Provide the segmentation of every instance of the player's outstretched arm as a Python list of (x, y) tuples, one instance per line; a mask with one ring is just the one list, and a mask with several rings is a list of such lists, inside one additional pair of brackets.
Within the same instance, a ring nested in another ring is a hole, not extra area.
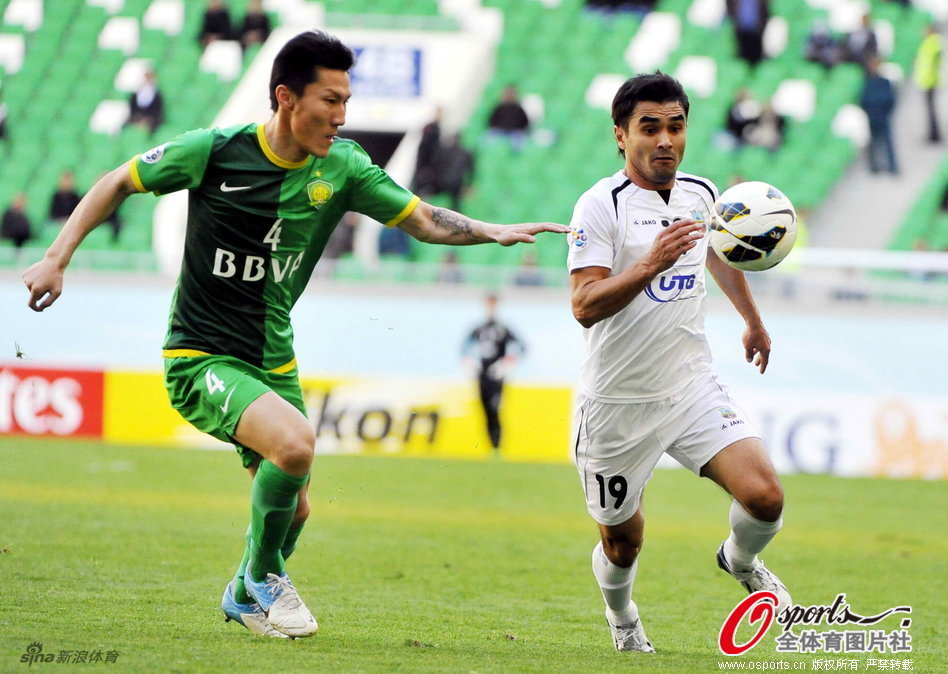
[(496, 242), (506, 247), (518, 243), (535, 243), (535, 235), (542, 232), (565, 233), (569, 231), (567, 227), (553, 223), (525, 223), (509, 225), (492, 224), (472, 219), (460, 213), (443, 208), (435, 207), (421, 201), (410, 215), (398, 225), (402, 229), (415, 238), (423, 242), (453, 245), (466, 245)]
[(55, 302), (62, 292), (64, 272), (74, 252), (86, 235), (107, 218), (129, 195), (138, 191), (133, 183), (128, 164), (126, 163), (102, 177), (83, 198), (66, 222), (59, 234), (47, 250), (43, 259), (29, 267), (22, 276), (29, 293), (28, 306), (35, 311), (42, 311)]
[(752, 363), (762, 375), (767, 368), (771, 347), (771, 340), (764, 326), (743, 272), (727, 265), (709, 247), (706, 265), (717, 283), (745, 321), (746, 327), (742, 339), (747, 362)]

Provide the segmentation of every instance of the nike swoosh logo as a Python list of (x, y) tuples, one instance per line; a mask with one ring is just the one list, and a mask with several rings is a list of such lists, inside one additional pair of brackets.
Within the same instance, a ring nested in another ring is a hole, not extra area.
[(230, 399), (235, 389), (231, 389), (230, 393), (226, 396), (225, 403), (219, 408), (221, 409), (223, 413), (227, 413)]
[(249, 189), (253, 186), (247, 185), (249, 186), (227, 186), (226, 181), (221, 184), (220, 188), (222, 192), (228, 192), (239, 191)]

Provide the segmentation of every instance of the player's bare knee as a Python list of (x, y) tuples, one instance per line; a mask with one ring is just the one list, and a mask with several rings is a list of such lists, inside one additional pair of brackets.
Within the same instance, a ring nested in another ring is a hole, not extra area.
[(633, 565), (640, 551), (642, 543), (641, 539), (635, 540), (628, 537), (608, 537), (603, 539), (603, 550), (610, 562), (617, 566), (626, 568)]
[(780, 518), (784, 504), (783, 491), (779, 481), (766, 482), (752, 494), (748, 496), (742, 504), (749, 514), (756, 519), (767, 522), (775, 522)]
[(313, 460), (315, 448), (315, 434), (310, 426), (301, 424), (296, 427), (288, 430), (281, 439), (280, 446), (276, 452), (278, 458), (277, 462), (283, 470), (291, 474), (300, 475), (306, 474), (309, 470)]

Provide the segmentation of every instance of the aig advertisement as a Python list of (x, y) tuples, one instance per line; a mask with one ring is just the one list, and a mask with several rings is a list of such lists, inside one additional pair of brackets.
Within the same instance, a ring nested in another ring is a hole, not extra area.
[[(750, 395), (742, 391), (743, 406), (755, 422), (780, 472), (828, 473), (845, 476), (879, 476), (942, 479), (948, 477), (948, 397), (917, 397), (780, 393), (771, 390)], [(309, 414), (317, 434), (318, 453), (357, 453), (475, 459), (493, 456), (476, 385), (463, 379), (373, 378), (304, 378), (302, 382)], [(168, 404), (160, 373), (53, 369), (10, 364), (0, 367), (0, 435), (97, 438), (116, 443), (221, 448), (225, 446), (189, 427)], [(572, 388), (563, 386), (533, 386), (513, 381), (504, 390), (501, 406), (502, 437), (500, 456), (512, 461), (568, 462), (570, 455)]]

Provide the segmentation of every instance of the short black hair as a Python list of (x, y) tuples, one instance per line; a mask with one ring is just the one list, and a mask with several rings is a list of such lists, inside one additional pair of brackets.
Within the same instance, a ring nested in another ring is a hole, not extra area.
[(304, 88), (310, 83), (318, 80), (320, 68), (347, 71), (351, 69), (355, 62), (355, 56), (351, 49), (344, 44), (335, 36), (319, 30), (312, 30), (296, 35), (285, 44), (275, 58), (272, 66), (269, 91), (271, 110), (276, 111), (278, 107), (275, 90), (278, 85), (283, 84), (298, 95), (302, 95)]
[(640, 102), (645, 101), (658, 103), (675, 102), (680, 103), (687, 119), (690, 105), (688, 97), (679, 81), (672, 77), (660, 71), (650, 74), (640, 74), (625, 81), (620, 87), (613, 100), (612, 107), (612, 116), (615, 126), (624, 128), (633, 114), (636, 106)]

